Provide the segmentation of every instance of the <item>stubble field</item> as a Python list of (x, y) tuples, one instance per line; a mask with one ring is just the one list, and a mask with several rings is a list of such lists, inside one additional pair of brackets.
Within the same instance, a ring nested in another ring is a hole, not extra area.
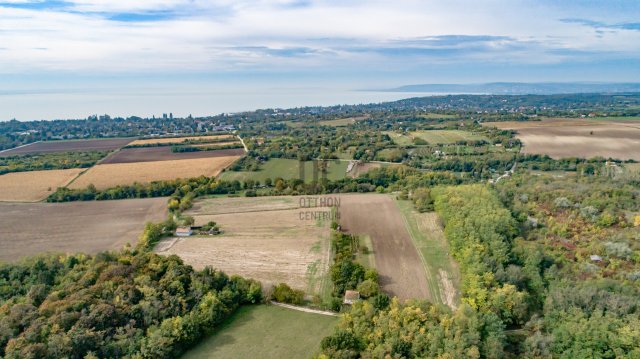
[(0, 261), (15, 261), (22, 257), (46, 252), (65, 253), (95, 253), (106, 250), (118, 250), (128, 243), (135, 244), (147, 221), (160, 221), (166, 217), (167, 198), (60, 203), (0, 203)]
[(259, 280), (267, 286), (284, 282), (295, 288), (303, 290), (310, 294), (321, 292), (326, 285), (325, 279), (330, 260), (329, 221), (300, 218), (301, 210), (297, 197), (263, 197), (259, 198), (226, 198), (208, 199), (196, 202), (194, 208), (185, 213), (194, 217), (197, 225), (201, 225), (213, 220), (220, 225), (224, 233), (216, 236), (195, 236), (159, 244), (157, 250), (162, 254), (177, 254), (187, 263), (197, 268), (212, 266), (230, 274), (236, 274)]
[(101, 189), (111, 188), (120, 185), (129, 185), (136, 182), (143, 183), (154, 181), (197, 177), (202, 175), (210, 177), (218, 175), (223, 169), (227, 167), (239, 158), (239, 156), (226, 156), (222, 157), (146, 162), (101, 164), (93, 167), (76, 179), (69, 187), (73, 189), (79, 189), (86, 188), (89, 184), (93, 184), (96, 188)]
[(0, 201), (31, 202), (37, 202), (43, 200), (52, 193), (59, 187), (64, 187), (86, 169), (78, 168), (74, 169), (56, 170), (21, 172), (8, 173), (0, 176)]
[(578, 119), (545, 119), (540, 121), (483, 123), (487, 126), (495, 126), (502, 129), (511, 129), (518, 132), (517, 136), (524, 144), (521, 152), (532, 154), (545, 154), (556, 159), (570, 157), (590, 158), (600, 156), (606, 158), (640, 160), (640, 121), (633, 121)]
[(164, 138), (156, 138), (136, 140), (130, 143), (129, 146), (149, 145), (158, 144), (176, 144), (181, 143), (188, 140), (196, 140), (200, 141), (211, 140), (216, 140), (224, 138), (228, 138), (231, 139), (236, 137), (232, 135), (212, 135), (210, 136), (196, 136), (186, 137)]

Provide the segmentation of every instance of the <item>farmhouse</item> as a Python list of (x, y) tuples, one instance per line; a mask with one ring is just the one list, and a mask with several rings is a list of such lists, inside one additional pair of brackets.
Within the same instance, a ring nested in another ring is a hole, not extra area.
[(358, 291), (348, 290), (345, 293), (344, 299), (343, 303), (346, 304), (351, 305), (355, 302), (360, 299), (360, 295)]
[(187, 237), (192, 235), (193, 233), (191, 227), (178, 227), (176, 230), (176, 235), (182, 237)]

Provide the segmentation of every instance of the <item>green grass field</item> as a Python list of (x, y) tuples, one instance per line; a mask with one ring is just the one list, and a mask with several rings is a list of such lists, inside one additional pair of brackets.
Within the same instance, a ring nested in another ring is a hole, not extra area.
[(259, 358), (263, 359), (298, 358), (310, 358), (319, 352), (321, 339), (331, 334), (339, 319), (335, 317), (302, 312), (270, 305), (258, 305), (256, 306), (244, 306), (208, 338), (182, 356), (183, 359), (225, 358)]
[[(459, 271), (453, 259), (449, 254), (448, 244), (441, 228), (435, 220), (435, 213), (420, 213), (415, 210), (411, 201), (404, 200), (398, 200), (397, 204), (404, 219), (408, 230), (415, 245), (418, 250), (424, 265), (430, 290), (434, 303), (448, 305), (447, 300), (450, 304), (459, 305), (459, 281), (460, 276)], [(441, 276), (442, 271), (447, 274), (451, 286), (448, 289)]]
[(345, 127), (353, 124), (368, 117), (362, 116), (360, 117), (354, 117), (337, 119), (333, 120), (315, 121), (288, 121), (282, 122), (290, 127), (296, 128), (300, 128), (300, 127), (317, 125), (324, 126), (341, 127)]
[(475, 134), (470, 132), (459, 130), (430, 130), (428, 131), (418, 131), (409, 133), (411, 136), (420, 138), (430, 143), (435, 144), (443, 144), (454, 143), (461, 140), (489, 140), (484, 136)]
[(418, 131), (402, 134), (394, 132), (383, 132), (388, 135), (389, 135), (394, 142), (395, 143), (400, 146), (406, 146), (413, 145), (413, 138), (420, 138), (426, 141), (430, 144), (451, 144), (463, 140), (475, 141), (476, 140), (489, 140), (485, 136), (466, 131), (458, 130), (429, 130), (425, 131)]
[(432, 113), (429, 113), (425, 114), (419, 115), (419, 117), (427, 119), (452, 119), (459, 118), (459, 116), (454, 114), (444, 114)]
[[(262, 164), (262, 168), (258, 171), (241, 171), (237, 172), (231, 171), (226, 171), (221, 174), (220, 179), (230, 181), (237, 180), (243, 182), (249, 179), (262, 182), (267, 178), (274, 179), (279, 177), (285, 179), (299, 178), (300, 172), (300, 162), (292, 159), (272, 159)], [(327, 161), (327, 179), (332, 180), (339, 180), (346, 177), (346, 169), (349, 163), (345, 161)], [(304, 177), (305, 182), (311, 182), (313, 179), (313, 161), (306, 161), (304, 164)], [(321, 179), (321, 173), (318, 173), (318, 179)]]

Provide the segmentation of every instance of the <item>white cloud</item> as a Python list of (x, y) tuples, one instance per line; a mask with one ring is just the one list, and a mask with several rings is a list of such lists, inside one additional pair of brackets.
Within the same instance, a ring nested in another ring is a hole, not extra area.
[[(640, 53), (640, 31), (622, 30), (600, 33), (581, 24), (560, 21), (575, 10), (527, 1), (417, 1), (317, 1), (311, 2), (284, 0), (235, 1), (229, 0), (71, 0), (71, 8), (42, 10), (0, 7), (0, 73), (43, 71), (97, 71), (102, 72), (223, 71), (233, 69), (283, 70), (310, 69), (334, 66), (345, 68), (404, 66), (421, 66), (431, 63), (457, 63), (477, 61), (527, 64), (554, 63), (573, 60), (582, 61), (586, 53), (590, 56), (638, 58)], [(416, 40), (445, 35), (493, 36), (498, 38), (488, 41), (472, 41), (455, 44), (439, 43), (422, 43)], [(109, 20), (113, 15), (160, 13), (169, 17), (158, 21), (132, 22)]]

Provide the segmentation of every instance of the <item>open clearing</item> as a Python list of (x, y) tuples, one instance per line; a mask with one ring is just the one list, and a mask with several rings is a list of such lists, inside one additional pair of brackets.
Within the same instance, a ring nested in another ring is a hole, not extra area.
[(207, 151), (183, 152), (176, 153), (172, 151), (171, 147), (166, 146), (160, 147), (125, 148), (104, 159), (100, 164), (128, 163), (161, 161), (178, 160), (220, 157), (239, 156), (243, 155), (244, 151), (242, 148)]
[(339, 319), (335, 317), (302, 312), (271, 305), (259, 305), (257, 306), (243, 306), (208, 338), (183, 355), (182, 359), (227, 358), (253, 358), (270, 359), (293, 358), (311, 358), (319, 352), (321, 339), (331, 334)]
[(376, 194), (370, 194), (362, 195), (354, 194), (352, 195), (340, 195), (339, 220), (343, 231), (357, 235), (368, 235), (372, 243), (376, 267), (380, 275), (380, 284), (384, 291), (403, 300), (414, 298), (421, 299), (433, 299), (427, 280), (424, 266), (408, 231), (404, 220), (394, 199), (390, 195)]
[(162, 198), (60, 203), (0, 203), (0, 261), (15, 261), (21, 257), (34, 255), (42, 252), (71, 253), (83, 252), (94, 253), (105, 250), (119, 249), (127, 243), (135, 243), (144, 228), (144, 223), (148, 221), (160, 221), (166, 217), (167, 198)]
[(488, 140), (485, 136), (466, 131), (458, 130), (427, 130), (423, 131), (416, 131), (402, 134), (395, 132), (385, 132), (398, 146), (404, 146), (413, 145), (413, 138), (420, 138), (426, 141), (430, 144), (451, 144), (460, 141), (469, 141)]
[(426, 272), (432, 299), (434, 303), (443, 304), (455, 309), (459, 303), (459, 286), (460, 276), (458, 266), (449, 253), (449, 248), (438, 216), (435, 212), (421, 213), (415, 210), (411, 201), (398, 201), (397, 203), (404, 218), (409, 232), (420, 255)]
[[(229, 181), (237, 180), (243, 182), (250, 180), (263, 182), (267, 178), (274, 180), (277, 178), (289, 179), (300, 178), (300, 164), (304, 163), (303, 173), (305, 182), (311, 182), (314, 178), (314, 166), (313, 161), (308, 161), (302, 162), (292, 159), (270, 159), (262, 164), (260, 171), (226, 171), (221, 175), (221, 179)], [(326, 178), (333, 181), (343, 179), (347, 176), (346, 170), (348, 165), (348, 161), (342, 161), (328, 160), (323, 162), (327, 165)], [(318, 180), (322, 178), (323, 174), (321, 170), (315, 171)]]
[(52, 193), (59, 187), (64, 187), (86, 169), (78, 168), (74, 169), (58, 170), (19, 172), (8, 173), (0, 176), (0, 201), (31, 202), (37, 202), (43, 200)]
[(180, 239), (171, 246), (165, 246), (161, 254), (177, 254), (187, 263), (197, 268), (202, 268), (208, 265), (231, 274), (237, 274), (261, 281), (266, 286), (284, 282), (295, 288), (303, 290), (310, 294), (321, 294), (330, 260), (330, 235), (329, 220), (324, 220), (301, 218), (301, 214), (311, 211), (323, 211), (330, 214), (330, 208), (300, 208), (299, 197), (260, 197), (256, 198), (214, 198), (196, 201), (195, 206), (185, 214), (195, 217), (195, 225), (201, 225), (213, 220), (219, 224), (224, 233), (214, 236), (196, 236)]
[(114, 187), (118, 185), (130, 185), (134, 183), (145, 183), (153, 181), (166, 180), (197, 177), (202, 175), (210, 177), (218, 175), (223, 169), (227, 167), (239, 158), (239, 156), (228, 156), (226, 157), (216, 157), (196, 159), (146, 162), (101, 164), (93, 167), (76, 179), (69, 187), (76, 189), (86, 188), (89, 184), (93, 184), (99, 189), (104, 189)]
[(604, 120), (600, 121), (589, 119), (545, 119), (541, 121), (504, 122), (484, 123), (485, 126), (495, 126), (502, 129), (512, 129), (518, 132), (517, 136), (524, 144), (522, 152), (532, 154), (545, 154), (556, 159), (570, 157), (590, 158), (599, 156), (607, 158), (640, 160), (640, 122), (631, 120)]
[(176, 144), (181, 143), (188, 140), (196, 140), (200, 141), (211, 140), (216, 140), (224, 138), (236, 138), (232, 135), (213, 135), (211, 136), (196, 136), (186, 137), (164, 138), (156, 138), (136, 140), (128, 144), (131, 146), (145, 145), (160, 144)]
[(133, 139), (129, 138), (115, 138), (111, 139), (99, 139), (79, 140), (57, 141), (52, 141), (38, 142), (6, 151), (0, 152), (0, 156), (9, 156), (27, 154), (55, 152), (82, 151), (110, 151), (118, 149), (128, 144)]

